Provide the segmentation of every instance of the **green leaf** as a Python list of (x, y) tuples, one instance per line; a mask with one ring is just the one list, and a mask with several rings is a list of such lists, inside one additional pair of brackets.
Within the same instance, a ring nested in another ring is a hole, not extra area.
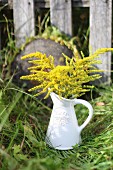
[(2, 114), (2, 119), (0, 125), (0, 132), (8, 119), (9, 116), (13, 109), (14, 111), (14, 107), (15, 108), (17, 103), (22, 95), (22, 93), (18, 92), (14, 97), (11, 103), (7, 106), (5, 106), (2, 100), (2, 92), (0, 92), (0, 107), (1, 105), (0, 112), (0, 117)]

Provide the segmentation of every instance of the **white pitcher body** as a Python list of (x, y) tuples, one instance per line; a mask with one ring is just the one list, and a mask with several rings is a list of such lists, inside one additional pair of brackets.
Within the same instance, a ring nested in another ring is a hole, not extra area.
[[(51, 95), (51, 96), (53, 103), (53, 108), (49, 124), (47, 131), (46, 138), (46, 142), (49, 146), (59, 150), (64, 150), (73, 149), (73, 146), (81, 143), (81, 131), (88, 123), (91, 119), (93, 114), (93, 109), (92, 107), (87, 101), (79, 99), (72, 99), (59, 98), (59, 96), (52, 92)], [(82, 104), (89, 108), (89, 115), (85, 122), (80, 126), (78, 126), (78, 123), (75, 112), (74, 107), (75, 104)]]

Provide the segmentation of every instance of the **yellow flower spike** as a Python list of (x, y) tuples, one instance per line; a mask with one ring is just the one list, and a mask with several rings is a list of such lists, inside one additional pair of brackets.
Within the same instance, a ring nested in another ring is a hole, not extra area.
[(44, 87), (42, 86), (44, 85), (40, 85), (36, 86), (32, 88), (31, 88), (28, 90), (29, 92), (37, 90)]
[(48, 90), (46, 96), (43, 98), (46, 99), (49, 97), (50, 93), (54, 91), (54, 88), (52, 88)]
[[(27, 59), (27, 58), (37, 57), (38, 56), (40, 58), (42, 55), (40, 52), (30, 53), (30, 54), (25, 55), (21, 57), (22, 60)], [(43, 54), (44, 55), (44, 54)]]

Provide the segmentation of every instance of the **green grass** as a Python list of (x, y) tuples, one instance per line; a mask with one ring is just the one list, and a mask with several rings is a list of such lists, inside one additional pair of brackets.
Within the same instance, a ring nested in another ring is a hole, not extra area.
[[(18, 88), (9, 80), (1, 83), (0, 90), (0, 169), (4, 170), (58, 170), (62, 169), (69, 170), (109, 170), (113, 169), (113, 108), (113, 86), (105, 88), (99, 88), (95, 90), (101, 95), (99, 97), (90, 101), (94, 109), (94, 115), (92, 121), (88, 125), (82, 132), (82, 144), (79, 146), (75, 146), (73, 150), (65, 151), (59, 151), (48, 147), (45, 142), (45, 138), (46, 132), (48, 125), (51, 112), (51, 108), (49, 108), (35, 98), (31, 94), (25, 93), (22, 89)], [(78, 105), (76, 109), (77, 116), (79, 120), (79, 123), (83, 122), (87, 116), (87, 109), (83, 108)], [(99, 101), (105, 104), (102, 106), (98, 106)]]

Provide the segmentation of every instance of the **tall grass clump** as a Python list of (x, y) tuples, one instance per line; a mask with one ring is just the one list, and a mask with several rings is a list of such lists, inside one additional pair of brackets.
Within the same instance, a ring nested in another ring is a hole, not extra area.
[[(31, 169), (38, 170), (36, 169), (43, 170), (41, 169), (50, 170), (54, 169), (58, 170), (63, 169), (69, 170), (72, 169), (77, 170), (88, 169), (107, 170), (112, 169), (113, 165), (113, 152), (112, 154), (113, 147), (112, 143), (113, 133), (113, 113), (112, 109), (113, 97), (112, 93), (113, 91), (113, 87), (103, 87), (99, 89), (94, 89), (101, 95), (97, 98), (92, 100), (91, 102), (94, 108), (94, 115), (92, 120), (90, 124), (83, 130), (82, 135), (83, 141), (81, 146), (75, 146), (73, 150), (65, 151), (59, 151), (51, 149), (47, 146), (45, 142), (45, 138), (46, 130), (48, 125), (51, 109), (46, 107), (41, 103), (37, 99), (31, 95), (24, 92), (20, 89), (16, 87), (10, 82), (7, 87), (2, 87), (0, 101), (0, 166), (1, 170), (16, 170), (33, 170)], [(80, 124), (87, 116), (87, 111), (79, 105), (75, 108), (77, 113), (81, 112), (81, 114), (77, 115)]]

